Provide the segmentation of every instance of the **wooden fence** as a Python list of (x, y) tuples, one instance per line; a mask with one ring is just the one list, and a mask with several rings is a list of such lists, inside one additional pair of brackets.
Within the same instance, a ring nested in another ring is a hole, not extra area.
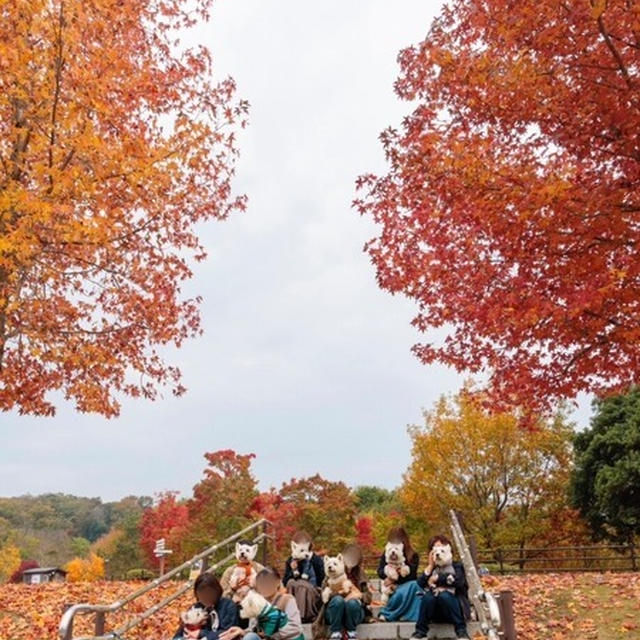
[(562, 546), (539, 548), (511, 548), (478, 550), (476, 553), (477, 563), (480, 567), (486, 567), (492, 573), (563, 572), (599, 571), (638, 571), (640, 564), (637, 547), (633, 544), (614, 545), (600, 544), (585, 546)]
[[(564, 546), (529, 548), (476, 549), (471, 535), (470, 547), (477, 566), (481, 572), (485, 569), (494, 574), (533, 573), (539, 572), (638, 571), (640, 567), (640, 560), (638, 547), (632, 544), (624, 544), (618, 545), (602, 544), (583, 546)], [(371, 573), (377, 569), (379, 556), (366, 556), (365, 565)]]

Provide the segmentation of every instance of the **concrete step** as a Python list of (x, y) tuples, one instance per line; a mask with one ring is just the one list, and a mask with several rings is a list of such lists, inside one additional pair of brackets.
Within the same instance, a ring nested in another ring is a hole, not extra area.
[[(408, 640), (411, 636), (415, 628), (415, 623), (411, 622), (376, 622), (372, 623), (362, 624), (357, 627), (358, 640)], [(435, 639), (453, 639), (456, 637), (452, 625), (446, 624), (432, 624), (430, 628), (428, 637)], [(471, 638), (476, 634), (480, 634), (481, 630), (478, 622), (468, 622), (466, 627)], [(312, 640), (311, 624), (305, 624), (303, 627), (306, 640)]]

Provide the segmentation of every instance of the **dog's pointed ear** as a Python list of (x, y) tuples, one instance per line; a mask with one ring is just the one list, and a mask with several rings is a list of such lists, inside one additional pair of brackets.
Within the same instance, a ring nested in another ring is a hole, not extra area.
[(236, 542), (235, 547), (235, 552), (237, 555), (241, 547), (241, 543), (240, 542)]
[(342, 563), (344, 562), (343, 555), (342, 553), (339, 553), (337, 557), (338, 560)]
[(292, 539), (290, 544), (291, 546), (291, 552), (294, 553), (297, 549), (297, 543), (294, 541)]
[(259, 545), (255, 544), (251, 546), (252, 557), (255, 557), (256, 553), (257, 555), (258, 546)]
[(325, 567), (327, 566), (330, 559), (331, 558), (327, 555), (326, 554), (323, 558), (324, 565)]

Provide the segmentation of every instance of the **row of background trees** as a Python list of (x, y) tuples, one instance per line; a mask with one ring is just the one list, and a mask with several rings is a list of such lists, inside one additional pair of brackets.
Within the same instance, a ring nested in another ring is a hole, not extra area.
[(328, 480), (317, 474), (283, 483), (281, 487), (261, 492), (251, 467), (255, 455), (223, 450), (205, 454), (206, 464), (202, 478), (188, 498), (170, 490), (153, 498), (130, 496), (115, 502), (57, 494), (0, 499), (0, 580), (19, 580), (22, 569), (39, 564), (66, 564), (71, 580), (138, 577), (158, 566), (153, 551), (156, 539), (164, 537), (172, 550), (171, 563), (178, 563), (262, 516), (275, 523), (274, 561), (281, 562), (287, 555), (289, 540), (295, 529), (305, 529), (312, 535), (320, 552), (335, 550), (354, 538), (368, 555), (380, 552), (389, 527), (405, 523), (418, 547), (424, 549), (429, 535), (447, 528), (449, 508), (459, 509), (481, 548), (581, 546), (601, 539), (631, 543), (640, 531), (640, 390), (596, 402), (592, 426), (577, 433), (563, 412), (524, 427), (515, 413), (489, 413), (468, 386), (455, 396), (441, 398), (434, 408), (424, 413), (424, 424), (408, 427), (412, 443), (411, 461), (399, 489), (391, 490), (374, 486), (348, 487), (344, 482)]

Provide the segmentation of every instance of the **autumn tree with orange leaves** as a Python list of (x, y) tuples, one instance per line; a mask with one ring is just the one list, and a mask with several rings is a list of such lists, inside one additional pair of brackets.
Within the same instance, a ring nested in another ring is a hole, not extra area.
[(166, 363), (158, 350), (166, 345), (177, 345), (200, 332), (199, 300), (182, 297), (179, 287), (192, 275), (189, 260), (202, 260), (206, 255), (194, 228), (197, 222), (225, 218), (232, 210), (244, 208), (244, 198), (232, 196), (230, 183), (237, 152), (234, 135), (244, 123), (247, 104), (236, 99), (233, 80), (212, 81), (212, 60), (206, 48), (185, 49), (178, 41), (184, 30), (209, 17), (211, 0), (103, 0), (97, 3), (78, 0), (18, 0), (3, 4), (0, 40), (0, 409), (51, 416), (56, 409), (48, 394), (57, 390), (81, 410), (111, 416), (119, 412), (118, 395), (153, 397), (166, 385), (176, 394), (183, 393), (179, 369)]
[(66, 579), (70, 582), (89, 582), (103, 579), (105, 574), (105, 564), (104, 559), (92, 552), (87, 558), (76, 557), (69, 561), (65, 567), (67, 572)]
[(413, 324), (423, 332), (443, 327), (449, 332), (445, 340), (416, 346), (413, 351), (426, 363), (440, 362), (471, 373), (489, 369), (493, 406), (513, 404), (548, 409), (560, 398), (574, 398), (578, 392), (603, 393), (625, 388), (640, 377), (640, 262), (637, 258), (640, 232), (640, 5), (622, 0), (563, 2), (546, 0), (454, 0), (443, 9), (423, 41), (399, 53), (401, 72), (396, 84), (397, 96), (416, 105), (400, 129), (389, 129), (381, 135), (389, 167), (385, 176), (365, 175), (359, 179), (360, 195), (356, 207), (379, 224), (379, 234), (367, 244), (381, 287), (414, 298), (420, 307)]

